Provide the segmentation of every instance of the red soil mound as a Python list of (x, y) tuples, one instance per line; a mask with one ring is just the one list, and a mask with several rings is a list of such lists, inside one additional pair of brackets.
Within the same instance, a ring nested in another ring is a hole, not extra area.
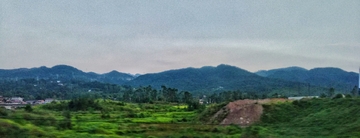
[[(273, 99), (253, 100), (248, 100), (248, 99), (231, 102), (226, 106), (227, 114), (225, 118), (221, 121), (220, 125), (225, 125), (236, 124), (240, 126), (248, 126), (257, 121), (259, 121), (261, 116), (263, 112), (263, 108), (261, 104), (270, 103), (275, 103), (279, 102), (292, 101), (287, 99), (281, 98), (271, 98)], [(224, 113), (224, 111), (219, 111), (215, 116), (215, 117), (220, 115), (218, 114)]]

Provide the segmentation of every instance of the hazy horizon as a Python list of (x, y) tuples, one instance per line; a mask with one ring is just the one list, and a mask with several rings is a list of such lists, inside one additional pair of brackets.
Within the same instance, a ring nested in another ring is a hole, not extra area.
[(222, 64), (232, 65), (252, 72), (295, 66), (310, 69), (318, 67), (333, 67), (340, 68), (346, 71), (358, 72), (360, 61), (360, 1), (356, 0), (341, 1), (333, 0), (303, 0), (299, 1), (273, 0), (266, 1), (250, 0), (230, 0), (225, 2), (218, 0), (178, 1), (157, 0), (153, 1), (138, 0), (124, 1), (110, 0), (106, 1), (88, 0), (42, 1), (38, 0), (26, 1), (2, 0), (0, 4), (0, 69), (30, 68), (44, 66), (50, 67), (61, 64), (72, 66), (86, 72), (106, 73), (115, 70), (126, 73), (137, 74), (154, 73), (163, 71), (190, 67), (215, 66)]
[[(209, 66), (193, 67), (186, 67), (170, 69), (157, 72), (138, 73), (132, 73), (124, 72), (117, 70), (110, 70), (106, 72), (99, 72), (89, 71), (85, 71), (81, 69), (70, 65), (66, 65), (66, 66), (70, 66), (87, 73), (92, 72), (98, 74), (102, 74), (109, 73), (113, 71), (116, 71), (121, 73), (125, 73), (133, 75), (137, 75), (139, 74), (141, 75), (155, 73), (159, 73), (171, 70), (175, 70), (189, 68), (196, 68), (209, 67)], [(271, 69), (252, 71), (247, 70), (247, 69), (236, 66), (234, 66), (243, 69), (250, 72), (254, 73), (258, 71), (264, 71), (273, 70)], [(36, 68), (45, 67), (50, 68), (55, 67), (53, 66), (41, 66), (37, 67), (22, 67), (27, 69)], [(287, 67), (274, 68), (272, 69), (277, 69), (293, 67), (298, 67), (300, 66), (291, 66)], [(310, 70), (315, 68), (305, 68), (303, 69)], [(212, 67), (216, 67), (223, 64), (220, 64), (219, 65), (211, 66)], [(317, 68), (328, 68), (326, 67), (314, 67)], [(55, 66), (64, 65), (66, 64), (58, 64), (60, 65), (55, 65)], [(225, 65), (233, 66), (235, 65), (224, 64)], [(355, 71), (351, 71), (343, 70), (349, 72), (353, 72)], [(329, 67), (332, 68), (338, 68), (336, 67)], [(13, 68), (16, 69), (22, 69), (20, 68)], [(360, 72), (355, 72), (355, 73), (359, 73)], [(299, 67), (301, 68), (303, 68), (303, 67)], [(340, 69), (344, 70), (341, 68), (340, 68)], [(360, 71), (360, 67), (359, 70)]]

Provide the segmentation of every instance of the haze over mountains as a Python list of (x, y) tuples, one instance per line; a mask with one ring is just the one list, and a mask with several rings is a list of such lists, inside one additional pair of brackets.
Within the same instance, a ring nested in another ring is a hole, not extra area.
[(27, 69), (23, 68), (19, 69), (8, 70), (0, 69), (0, 79), (6, 79), (11, 80), (27, 78), (48, 79), (56, 79), (63, 80), (78, 79), (86, 81), (96, 81), (123, 85), (140, 86), (146, 86), (150, 85), (157, 89), (162, 85), (188, 91), (211, 91), (232, 90), (236, 90), (260, 92), (271, 92), (275, 90), (284, 89), (295, 91), (307, 91), (311, 88), (328, 88), (332, 87), (345, 92), (349, 91), (358, 83), (358, 74), (353, 72), (347, 72), (338, 68), (317, 68), (309, 70), (299, 67), (293, 67), (269, 70), (252, 73), (240, 68), (233, 66), (221, 64), (220, 66), (214, 67), (207, 66), (200, 68), (189, 68), (170, 70), (158, 73), (153, 73), (136, 76), (130, 74), (113, 71), (102, 74), (93, 73), (93, 72), (86, 73), (73, 67), (65, 65), (58, 65), (51, 68), (43, 67)]
[(290, 67), (286, 68), (276, 69), (266, 71), (262, 70), (262, 71), (254, 72), (260, 76), (285, 80), (297, 82), (308, 83), (312, 85), (320, 86), (325, 87), (332, 87), (340, 89), (349, 89), (353, 87), (358, 84), (358, 77), (359, 79), (358, 73), (352, 72), (347, 72), (341, 69), (337, 68), (330, 67), (324, 68), (316, 68), (308, 70), (300, 67)]
[(0, 69), (0, 79), (19, 79), (28, 78), (47, 79), (51, 79), (49, 78), (63, 80), (76, 79), (80, 79), (86, 81), (97, 81), (118, 84), (122, 84), (126, 82), (135, 78), (135, 76), (130, 74), (122, 73), (116, 71), (112, 71), (108, 73), (101, 74), (93, 73), (95, 72), (90, 72), (86, 73), (71, 66), (63, 65), (58, 65), (51, 68), (48, 68), (44, 66), (37, 68), (32, 68), (30, 69), (24, 68), (8, 70)]

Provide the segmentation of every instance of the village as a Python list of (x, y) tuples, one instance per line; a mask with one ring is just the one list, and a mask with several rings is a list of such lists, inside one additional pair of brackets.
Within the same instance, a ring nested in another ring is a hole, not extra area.
[(56, 101), (55, 99), (51, 98), (47, 98), (44, 100), (31, 100), (23, 101), (24, 98), (20, 97), (6, 97), (0, 96), (0, 106), (5, 107), (7, 109), (14, 109), (18, 107), (25, 107), (25, 105), (29, 104), (33, 106), (35, 105), (51, 103), (51, 102)]

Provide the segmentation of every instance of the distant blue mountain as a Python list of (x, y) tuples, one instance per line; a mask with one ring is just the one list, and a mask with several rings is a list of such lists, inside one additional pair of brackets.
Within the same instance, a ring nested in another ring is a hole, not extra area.
[(352, 89), (356, 84), (357, 86), (358, 82), (359, 74), (354, 72), (347, 72), (341, 69), (337, 68), (330, 67), (322, 68), (316, 68), (309, 70), (304, 69), (299, 67), (288, 67), (290, 68), (285, 68), (275, 69), (266, 71), (262, 71), (254, 72), (260, 76), (264, 76), (264, 77), (280, 79), (305, 83), (310, 83), (308, 84), (315, 85), (325, 87), (334, 87), (334, 88), (347, 90)]
[(29, 69), (25, 68), (8, 70), (3, 70), (5, 69), (0, 70), (0, 79), (21, 79), (28, 78), (49, 79), (56, 79), (63, 80), (78, 79), (86, 81), (95, 81), (111, 83), (118, 84), (122, 84), (126, 82), (135, 78), (134, 76), (124, 73), (122, 73), (115, 71), (103, 74), (99, 74), (92, 72), (86, 73), (71, 66), (65, 65), (57, 65), (51, 68), (48, 68), (44, 66), (37, 68), (33, 68)]
[[(158, 89), (162, 85), (169, 87), (177, 88), (181, 90), (194, 91), (212, 91), (220, 89), (221, 90), (238, 90), (247, 91), (262, 92), (269, 91), (273, 89), (288, 88), (299, 85), (299, 83), (290, 82), (285, 80), (275, 79), (263, 77), (259, 76), (255, 74), (234, 66), (226, 65), (222, 64), (216, 67), (211, 67), (207, 66), (200, 68), (186, 68), (182, 69), (172, 70), (156, 73), (142, 75), (138, 77), (131, 81), (125, 83), (125, 84), (135, 86), (145, 86), (150, 85)], [(302, 86), (306, 86), (303, 83)]]
[(358, 84), (358, 74), (353, 72), (347, 72), (338, 68), (317, 68), (309, 70), (299, 67), (293, 67), (269, 70), (252, 73), (240, 68), (233, 66), (221, 64), (221, 65), (215, 67), (207, 66), (200, 68), (188, 68), (164, 71), (165, 72), (145, 74), (138, 76), (125, 73), (121, 73), (116, 71), (112, 71), (108, 73), (100, 74), (92, 72), (87, 73), (70, 66), (64, 65), (59, 65), (49, 68), (43, 66), (38, 68), (32, 68), (30, 69), (24, 68), (8, 70), (0, 69), (0, 80), (11, 80), (27, 78), (50, 79), (66, 80), (77, 79), (87, 81), (96, 81), (108, 83), (129, 85), (134, 86), (146, 86), (150, 85), (156, 88), (160, 88), (161, 85), (188, 91), (198, 91), (237, 90), (256, 92), (268, 92), (277, 90), (286, 91), (290, 90), (298, 92), (307, 92), (310, 84), (315, 91), (315, 87), (324, 88), (334, 87), (338, 90), (346, 92), (350, 90), (356, 85)]

